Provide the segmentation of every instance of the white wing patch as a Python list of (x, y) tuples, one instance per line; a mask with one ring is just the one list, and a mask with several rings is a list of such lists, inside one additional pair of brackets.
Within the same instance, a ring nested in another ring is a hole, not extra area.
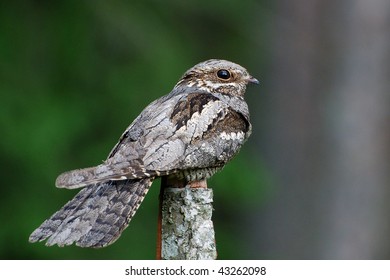
[(243, 141), (244, 139), (244, 132), (240, 131), (241, 132), (232, 132), (228, 133), (224, 132), (220, 133), (219, 137), (220, 137), (224, 140), (236, 140)]

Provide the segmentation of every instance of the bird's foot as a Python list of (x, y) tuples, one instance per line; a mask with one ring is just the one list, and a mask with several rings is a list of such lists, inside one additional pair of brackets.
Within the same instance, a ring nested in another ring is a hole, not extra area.
[(203, 180), (188, 182), (188, 186), (191, 188), (207, 188), (207, 182), (205, 179)]

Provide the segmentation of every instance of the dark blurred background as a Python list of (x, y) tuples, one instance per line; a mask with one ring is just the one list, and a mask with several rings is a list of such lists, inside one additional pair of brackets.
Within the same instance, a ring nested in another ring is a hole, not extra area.
[(148, 103), (170, 91), (184, 71), (201, 61), (211, 58), (224, 58), (243, 65), (261, 82), (261, 86), (248, 88), (246, 96), (251, 111), (253, 134), (238, 157), (208, 183), (214, 190), (214, 219), (219, 259), (390, 259), (390, 0), (305, 1), (301, 0), (179, 1), (3, 1), (0, 5), (0, 156), (1, 169), (0, 210), (0, 259), (154, 259), (155, 251), (159, 182), (155, 182), (150, 192), (128, 228), (117, 242), (104, 249), (83, 249), (73, 246), (61, 248), (28, 243), (28, 235), (78, 192), (54, 188), (55, 178), (63, 171), (99, 164), (107, 155), (123, 131)]

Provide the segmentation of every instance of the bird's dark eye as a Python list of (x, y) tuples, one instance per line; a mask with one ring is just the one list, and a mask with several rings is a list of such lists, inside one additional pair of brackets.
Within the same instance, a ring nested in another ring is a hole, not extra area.
[(231, 76), (230, 72), (228, 70), (222, 69), (217, 72), (217, 77), (223, 80), (228, 80)]

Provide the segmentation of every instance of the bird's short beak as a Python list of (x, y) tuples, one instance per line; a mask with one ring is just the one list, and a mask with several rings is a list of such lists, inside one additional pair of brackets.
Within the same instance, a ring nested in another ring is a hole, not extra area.
[(246, 80), (250, 83), (257, 84), (261, 83), (257, 80), (257, 79), (251, 76), (249, 76), (250, 77)]

